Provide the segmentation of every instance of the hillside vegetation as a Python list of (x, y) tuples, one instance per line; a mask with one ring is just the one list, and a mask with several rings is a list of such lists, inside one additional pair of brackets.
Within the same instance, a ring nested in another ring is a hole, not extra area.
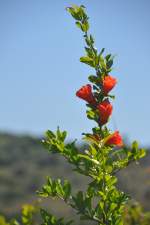
[[(72, 168), (61, 158), (56, 155), (51, 155), (42, 147), (40, 138), (33, 137), (29, 136), (20, 136), (0, 133), (0, 138), (0, 214), (4, 214), (8, 217), (11, 217), (17, 214), (20, 210), (22, 204), (27, 203), (31, 203), (37, 200), (36, 191), (40, 189), (42, 185), (45, 181), (47, 175), (56, 178), (56, 177), (65, 178), (69, 179), (74, 185), (76, 189), (83, 189), (88, 181), (80, 175), (80, 177), (74, 172), (72, 172)], [(118, 174), (119, 182), (119, 187), (123, 190), (131, 195), (135, 199), (141, 203), (146, 210), (150, 210), (150, 154), (148, 153), (146, 157), (140, 161), (139, 165), (134, 164), (129, 166), (129, 168)], [(65, 213), (72, 213), (69, 208), (63, 207), (63, 203), (59, 202), (53, 202), (43, 203), (43, 202), (39, 204), (49, 205), (49, 207), (55, 214), (55, 209), (62, 215)]]

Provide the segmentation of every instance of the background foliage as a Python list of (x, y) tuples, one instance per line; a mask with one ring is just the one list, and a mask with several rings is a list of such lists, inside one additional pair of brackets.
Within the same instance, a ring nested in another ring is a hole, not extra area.
[[(41, 138), (39, 138), (28, 136), (20, 136), (0, 133), (0, 138), (0, 214), (4, 214), (9, 218), (19, 213), (21, 206), (25, 203), (31, 203), (32, 201), (36, 201), (37, 197), (35, 193), (36, 190), (41, 188), (41, 185), (45, 182), (45, 178), (47, 175), (51, 176), (51, 175), (55, 178), (69, 179), (75, 188), (75, 190), (80, 189), (84, 190), (87, 180), (82, 177), (78, 176), (76, 173), (71, 171), (71, 167), (67, 164), (64, 161), (61, 157), (55, 155), (51, 156), (45, 151), (40, 143)], [(120, 188), (131, 195), (135, 199), (141, 203), (145, 210), (150, 210), (150, 165), (150, 153), (148, 153), (146, 157), (140, 160), (140, 165), (132, 164), (126, 169), (118, 174), (119, 178), (119, 184)], [(73, 214), (69, 207), (62, 207), (65, 205), (60, 201), (50, 201), (50, 207), (53, 213), (58, 214), (58, 210), (59, 211), (60, 216), (69, 214), (69, 215)], [(46, 201), (38, 204), (47, 205)], [(79, 144), (82, 150), (83, 146)]]

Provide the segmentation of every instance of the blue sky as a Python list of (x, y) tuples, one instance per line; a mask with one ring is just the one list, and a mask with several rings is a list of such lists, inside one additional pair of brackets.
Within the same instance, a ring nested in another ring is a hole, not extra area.
[(95, 0), (91, 1), (87, 0), (82, 1), (76, 0), (72, 1), (56, 0), (25, 0), (0, 0), (0, 31), (1, 29), (0, 41), (0, 130), (8, 132), (26, 133), (42, 135), (45, 130), (50, 129), (55, 130), (58, 125), (63, 129), (68, 130), (70, 138), (81, 138), (81, 132), (88, 132), (95, 124), (87, 119), (85, 115), (85, 103), (79, 99), (75, 97), (75, 93), (82, 85), (87, 84), (87, 76), (94, 71), (79, 62), (79, 58), (84, 55), (84, 44), (82, 35), (79, 29), (75, 27), (73, 20), (65, 10), (65, 7), (71, 5), (72, 3), (85, 5), (90, 18), (91, 28), (91, 33), (95, 36), (96, 42), (96, 46), (99, 50), (104, 46), (107, 51), (116, 55), (113, 73), (111, 74), (118, 78), (118, 84), (112, 93), (116, 95), (114, 106), (113, 116), (110, 122), (110, 128), (117, 129), (131, 141), (137, 139), (143, 145), (150, 145), (150, 134), (149, 136), (150, 122), (149, 116), (150, 114), (150, 74), (149, 70), (150, 52), (150, 4), (149, 0), (112, 0)]

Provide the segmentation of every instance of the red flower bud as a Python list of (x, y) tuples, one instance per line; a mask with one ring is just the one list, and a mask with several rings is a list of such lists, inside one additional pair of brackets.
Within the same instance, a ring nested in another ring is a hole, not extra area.
[(111, 136), (110, 134), (110, 138), (108, 138), (108, 140), (106, 142), (107, 145), (115, 145), (119, 147), (122, 147), (123, 145), (123, 143), (121, 135), (120, 136), (119, 131), (114, 132)]
[(106, 100), (105, 100), (98, 105), (97, 107), (99, 112), (100, 118), (100, 124), (103, 125), (106, 123), (107, 123), (109, 117), (112, 113), (112, 110), (113, 108), (111, 104), (107, 98)]
[(92, 88), (90, 84), (88, 84), (84, 86), (76, 92), (76, 96), (86, 101), (90, 104), (95, 105), (96, 103), (96, 101), (94, 97), (92, 92)]
[(116, 84), (117, 82), (117, 80), (111, 76), (107, 75), (107, 77), (106, 75), (103, 81), (102, 88), (104, 94), (107, 95), (109, 91), (110, 92)]

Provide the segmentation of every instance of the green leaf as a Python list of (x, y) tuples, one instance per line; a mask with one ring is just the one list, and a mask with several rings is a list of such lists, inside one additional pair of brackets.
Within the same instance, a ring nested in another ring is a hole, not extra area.
[(100, 82), (98, 77), (93, 75), (90, 75), (88, 78), (90, 82), (97, 84), (101, 83)]
[(22, 221), (22, 224), (25, 225), (32, 225), (33, 223), (33, 216), (35, 213), (37, 209), (32, 205), (26, 205), (28, 204), (24, 205), (23, 204), (22, 211), (22, 219), (21, 217)]
[(53, 138), (55, 138), (56, 137), (54, 133), (50, 130), (47, 130), (46, 133), (46, 137), (50, 139)]
[(92, 35), (90, 35), (90, 41), (93, 46), (94, 43), (94, 39)]
[(109, 69), (112, 67), (113, 63), (113, 59), (109, 59), (111, 60), (107, 61), (106, 65), (108, 70)]
[(66, 180), (64, 182), (63, 188), (65, 195), (64, 196), (66, 201), (70, 196), (71, 192), (71, 187), (70, 183)]
[(100, 165), (100, 162), (92, 158), (91, 158), (87, 155), (79, 154), (78, 156), (81, 158), (83, 158), (87, 160), (92, 162), (97, 165)]
[(93, 59), (87, 56), (82, 57), (80, 58), (80, 62), (84, 63), (92, 67), (95, 67)]
[(85, 208), (84, 203), (83, 192), (81, 191), (79, 191), (76, 196), (76, 204), (77, 206), (81, 211)]
[(135, 140), (132, 144), (132, 149), (136, 151), (138, 148), (138, 142), (136, 141)]
[(110, 207), (110, 211), (113, 211), (116, 207), (117, 209), (117, 204), (116, 203), (112, 203)]
[(105, 60), (102, 56), (103, 55), (99, 55), (99, 59), (100, 65), (101, 68), (106, 69), (106, 65)]
[(17, 220), (13, 219), (12, 221), (11, 219), (10, 225), (20, 225), (20, 224)]
[(65, 225), (64, 221), (63, 223), (64, 219), (62, 218), (56, 219), (56, 217), (46, 211), (47, 210), (41, 209), (40, 212), (44, 223), (41, 224), (44, 225)]
[(88, 47), (89, 46), (91, 49), (91, 41), (89, 37), (84, 35), (85, 39), (85, 41)]
[(71, 6), (73, 7), (67, 7), (66, 10), (71, 14), (74, 19), (81, 21), (82, 20), (82, 16), (80, 11), (80, 7), (79, 7), (75, 5)]
[(88, 57), (93, 58), (93, 52), (91, 48), (87, 47), (85, 47), (85, 50), (88, 56)]
[(90, 197), (86, 197), (85, 202), (86, 207), (88, 208), (89, 212), (92, 210), (92, 198)]
[(99, 217), (98, 218), (102, 217), (103, 211), (101, 208), (100, 203), (98, 203), (94, 211), (95, 217)]
[(145, 149), (140, 149), (140, 151), (139, 158), (143, 158), (146, 154), (146, 153)]
[(97, 153), (97, 151), (93, 145), (90, 145), (90, 151), (93, 156), (95, 156)]
[(56, 183), (55, 181), (56, 187), (55, 186), (56, 190), (56, 191), (58, 195), (64, 197), (64, 193), (65, 195), (63, 188), (62, 183), (61, 185), (61, 180), (59, 179), (57, 179)]
[(105, 56), (106, 61), (109, 61), (110, 57), (111, 59), (111, 54), (109, 54)]
[(81, 22), (77, 21), (76, 23), (77, 27), (81, 29), (82, 31), (82, 26)]
[(102, 48), (102, 49), (99, 54), (99, 57), (104, 53), (105, 49), (106, 48)]
[(87, 32), (89, 29), (89, 25), (88, 21), (84, 21), (86, 22), (82, 23), (82, 30), (83, 32)]
[(100, 201), (99, 205), (102, 211), (104, 210), (104, 202), (102, 201)]
[[(99, 82), (96, 85), (93, 85), (93, 90), (99, 91), (99, 87), (97, 87), (99, 85)], [(96, 86), (97, 85), (97, 86)], [(99, 95), (98, 95), (99, 96)]]
[(110, 99), (115, 99), (115, 96), (113, 95), (108, 95), (108, 97), (112, 98)]
[(92, 110), (87, 110), (86, 113), (87, 113), (87, 117), (92, 120), (95, 120), (96, 116), (94, 111)]
[(71, 14), (74, 19), (82, 22), (83, 23), (88, 21), (88, 18), (85, 11), (85, 8), (82, 4), (80, 7), (76, 5), (72, 5), (72, 7), (67, 7), (66, 10)]
[[(84, 140), (91, 143), (97, 144), (100, 142), (93, 136), (95, 135), (88, 134), (83, 134), (86, 136), (83, 137), (83, 141)], [(96, 152), (97, 152), (97, 151), (96, 150)]]
[(57, 133), (57, 139), (61, 141), (62, 142), (64, 142), (65, 138), (66, 140), (67, 132), (65, 131), (61, 132), (58, 126), (57, 130), (56, 135)]

